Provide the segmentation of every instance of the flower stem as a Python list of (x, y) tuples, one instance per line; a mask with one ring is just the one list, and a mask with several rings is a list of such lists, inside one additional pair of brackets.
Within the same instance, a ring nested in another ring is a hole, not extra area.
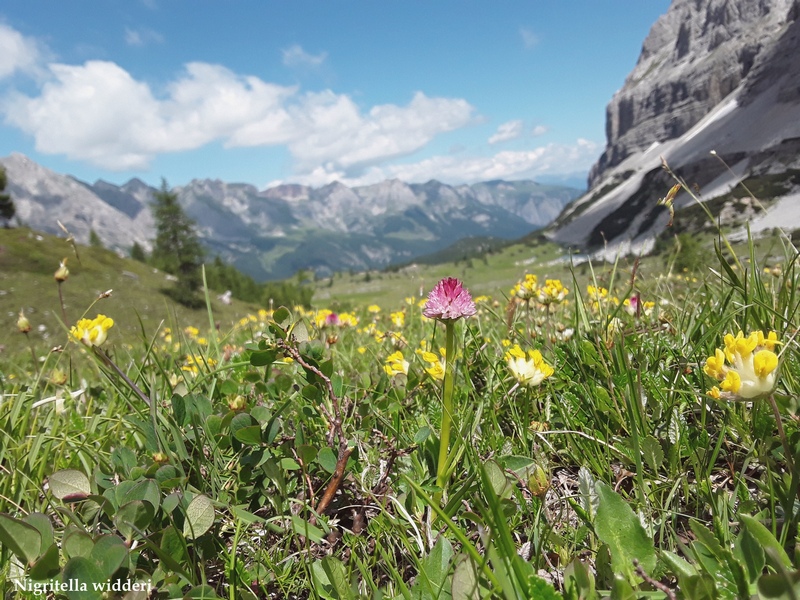
[(769, 394), (768, 400), (773, 412), (776, 422), (779, 436), (783, 446), (788, 469), (790, 473), (794, 473), (794, 466), (792, 453), (782, 423), (781, 415), (773, 394)]
[(446, 483), (446, 477), (449, 449), (450, 433), (452, 422), (454, 381), (455, 359), (454, 350), (455, 326), (453, 321), (445, 321), (446, 331), (445, 338), (445, 370), (443, 390), (443, 402), (439, 453), (436, 483), (441, 491), (437, 492), (434, 499), (438, 504), (444, 491)]

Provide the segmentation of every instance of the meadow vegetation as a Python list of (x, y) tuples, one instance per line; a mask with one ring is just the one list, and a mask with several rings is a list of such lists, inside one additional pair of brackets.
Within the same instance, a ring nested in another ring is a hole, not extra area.
[[(0, 360), (0, 578), (6, 598), (40, 598), (43, 590), (65, 598), (456, 598), (796, 598), (799, 593), (800, 451), (797, 327), (800, 287), (796, 248), (781, 234), (734, 247), (709, 236), (686, 257), (687, 243), (662, 242), (660, 255), (610, 264), (579, 263), (554, 245), (534, 240), (456, 262), (316, 280), (312, 306), (222, 303), (206, 288), (203, 310), (181, 308), (159, 293), (164, 274), (100, 248), (78, 248), (80, 260), (63, 241), (18, 229), (0, 231), (0, 300), (5, 330)], [(53, 275), (65, 255), (70, 274), (58, 283)], [(69, 582), (85, 583), (87, 589), (65, 589)], [(443, 295), (427, 303), (434, 285)]]

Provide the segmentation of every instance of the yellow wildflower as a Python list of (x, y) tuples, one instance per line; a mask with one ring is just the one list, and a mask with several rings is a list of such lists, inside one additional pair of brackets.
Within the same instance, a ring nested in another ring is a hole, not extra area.
[(405, 324), (405, 312), (400, 311), (390, 313), (390, 318), (394, 326), (399, 329), (403, 328)]
[(402, 374), (407, 375), (408, 373), (409, 363), (405, 360), (401, 351), (397, 351), (387, 357), (384, 367), (385, 372), (391, 377)]
[(517, 283), (511, 290), (510, 294), (513, 298), (515, 296), (523, 300), (528, 300), (534, 298), (537, 293), (537, 287), (538, 279), (536, 275), (530, 274), (526, 274), (524, 279), (517, 282)]
[(99, 314), (95, 319), (91, 320), (83, 318), (79, 320), (77, 324), (71, 328), (70, 333), (73, 339), (80, 342), (89, 347), (101, 345), (107, 338), (107, 331), (115, 324), (112, 318)]
[(765, 336), (762, 331), (755, 331), (746, 336), (740, 331), (736, 336), (729, 334), (724, 336), (724, 349), (715, 349), (714, 355), (707, 358), (704, 367), (705, 374), (719, 382), (719, 387), (715, 386), (707, 392), (713, 398), (749, 400), (769, 394), (775, 388), (779, 359), (774, 350), (779, 341), (775, 332), (771, 331)]
[(565, 298), (569, 292), (567, 288), (563, 286), (562, 281), (555, 279), (547, 279), (544, 286), (539, 289), (537, 298), (540, 303), (546, 305), (557, 303), (561, 303)]
[(520, 348), (516, 346), (506, 353), (506, 358), (509, 371), (514, 377), (520, 385), (524, 385), (530, 387), (538, 386), (545, 379), (549, 377), (554, 373), (554, 369), (544, 361), (540, 351), (536, 350), (529, 350), (526, 355), (519, 356), (515, 351)]

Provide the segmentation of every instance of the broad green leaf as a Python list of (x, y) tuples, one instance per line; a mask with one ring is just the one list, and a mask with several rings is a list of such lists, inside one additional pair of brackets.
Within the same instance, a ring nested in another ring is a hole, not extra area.
[(322, 447), (318, 453), (317, 460), (324, 470), (331, 474), (335, 472), (337, 461), (337, 456), (330, 447)]
[(91, 487), (88, 477), (83, 473), (79, 471), (71, 469), (66, 469), (52, 474), (49, 478), (49, 487), (52, 494), (57, 498), (69, 502), (86, 498), (91, 492)]
[(346, 570), (342, 562), (338, 559), (330, 555), (323, 558), (321, 562), (324, 570), (335, 594), (335, 598), (343, 600), (346, 599), (351, 599), (355, 597), (351, 589), (348, 584)]
[(316, 560), (311, 565), (311, 574), (314, 590), (318, 596), (324, 600), (339, 600), (339, 596), (337, 595), (333, 584), (330, 580), (327, 573), (324, 568), (321, 560)]
[(69, 600), (101, 600), (103, 597), (102, 591), (94, 591), (94, 584), (100, 584), (104, 589), (107, 579), (95, 562), (85, 557), (79, 556), (70, 559), (64, 567), (62, 574), (62, 582), (68, 585), (70, 581), (79, 582), (79, 587), (84, 587), (88, 589), (84, 590), (68, 591), (65, 593)]
[(510, 496), (513, 490), (503, 469), (499, 466), (497, 462), (493, 460), (490, 460), (485, 463), (484, 467), (494, 492), (499, 498), (506, 498)]
[(759, 600), (796, 600), (800, 595), (800, 571), (789, 572), (781, 570), (777, 573), (764, 575), (759, 580), (757, 586)]
[(172, 526), (168, 526), (162, 533), (160, 548), (163, 552), (179, 562), (185, 559), (186, 555), (186, 551), (184, 543), (179, 532)]
[(207, 585), (199, 585), (201, 586), (196, 586), (189, 590), (184, 596), (185, 599), (202, 600), (215, 600), (219, 598), (211, 587)]
[(461, 555), (458, 560), (453, 575), (451, 585), (451, 594), (453, 600), (479, 600), (481, 596), (475, 567), (471, 560), (465, 555)]
[(423, 573), (430, 585), (434, 599), (438, 597), (444, 585), (449, 569), (451, 560), (454, 555), (452, 545), (444, 536), (440, 536), (429, 555), (423, 559), (421, 565)]
[(108, 578), (121, 567), (128, 555), (128, 549), (123, 540), (114, 535), (101, 535), (95, 541), (94, 546), (89, 556), (98, 566), (103, 574)]
[(431, 434), (431, 428), (428, 426), (422, 426), (417, 432), (414, 437), (414, 443), (418, 445), (423, 443)]
[(282, 306), (274, 311), (273, 316), (273, 321), (282, 328), (285, 329), (291, 324), (291, 313), (288, 308)]
[(784, 549), (768, 529), (756, 519), (748, 515), (739, 515), (739, 519), (742, 525), (757, 541), (764, 549), (772, 549), (774, 554), (785, 567), (791, 569), (792, 563)]
[(261, 444), (261, 430), (259, 424), (247, 413), (239, 413), (232, 418), (230, 425), (230, 430), (233, 437), (243, 443), (253, 445)]
[(742, 528), (734, 546), (734, 554), (746, 568), (750, 583), (755, 582), (762, 573), (766, 561), (764, 549), (758, 542), (748, 529)]
[(303, 444), (296, 448), (298, 455), (302, 461), (304, 465), (308, 465), (316, 459), (318, 452), (317, 448), (311, 445)]
[(126, 540), (131, 541), (137, 534), (136, 530), (143, 530), (150, 524), (155, 514), (153, 505), (149, 502), (141, 500), (134, 500), (120, 507), (115, 516), (114, 523), (119, 532), (122, 533)]
[(90, 535), (84, 531), (77, 529), (71, 529), (64, 536), (62, 544), (65, 555), (68, 559), (80, 556), (88, 557), (93, 549), (94, 543)]
[(30, 565), (39, 557), (43, 549), (42, 536), (38, 529), (34, 526), (17, 519), (5, 513), (0, 513), (0, 542), (21, 560), (23, 564)]
[(129, 475), (130, 471), (136, 464), (136, 455), (132, 450), (123, 446), (114, 449), (111, 454), (111, 459), (117, 473), (126, 477)]
[(29, 578), (33, 580), (46, 580), (56, 577), (61, 570), (59, 559), (59, 549), (57, 544), (52, 543), (31, 567), (28, 572)]
[(599, 504), (595, 521), (595, 530), (598, 537), (609, 546), (615, 572), (624, 573), (629, 581), (635, 581), (633, 559), (637, 559), (645, 572), (652, 573), (657, 561), (653, 542), (642, 526), (638, 517), (627, 503), (604, 482), (598, 481), (595, 486), (599, 499)]
[(186, 510), (186, 517), (183, 530), (184, 537), (191, 539), (199, 537), (205, 533), (213, 526), (215, 515), (212, 500), (201, 494), (192, 499)]
[(291, 526), (293, 531), (297, 534), (308, 538), (315, 543), (320, 543), (325, 536), (325, 531), (296, 515), (292, 515), (291, 520)]
[(220, 385), (219, 389), (220, 393), (226, 396), (235, 395), (238, 391), (239, 387), (237, 382), (231, 379), (225, 379)]
[(572, 592), (572, 597), (578, 600), (592, 600), (596, 597), (595, 590), (595, 579), (590, 569), (582, 562), (578, 559), (574, 559), (566, 568), (564, 574), (564, 585), (566, 590)]
[[(625, 578), (616, 576), (612, 585), (610, 600), (637, 600), (637, 597), (629, 582)], [(601, 507), (602, 505), (602, 499), (601, 501)]]
[(293, 336), (297, 343), (301, 343), (309, 341), (309, 336), (307, 327), (303, 320), (298, 320), (300, 321), (295, 322), (290, 331), (290, 334)]
[(255, 351), (250, 354), (249, 360), (251, 365), (257, 367), (270, 365), (275, 361), (278, 353), (276, 349), (269, 349), (267, 350)]
[(259, 445), (263, 442), (261, 438), (262, 434), (260, 426), (256, 425), (239, 428), (233, 434), (235, 439), (244, 444), (251, 445)]
[(54, 541), (53, 527), (49, 517), (42, 513), (34, 512), (27, 515), (23, 518), (24, 522), (36, 528), (41, 535), (41, 548), (48, 548)]
[(156, 513), (160, 505), (160, 489), (158, 483), (152, 479), (146, 479), (135, 482), (120, 499), (118, 495), (119, 504), (122, 505), (134, 500), (143, 500), (152, 504)]

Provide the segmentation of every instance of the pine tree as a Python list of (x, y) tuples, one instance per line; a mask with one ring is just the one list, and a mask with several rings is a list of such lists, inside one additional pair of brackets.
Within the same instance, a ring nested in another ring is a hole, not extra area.
[(194, 221), (187, 216), (179, 203), (177, 194), (170, 191), (165, 180), (162, 180), (161, 190), (155, 194), (152, 210), (156, 226), (156, 234), (151, 259), (154, 266), (177, 277), (176, 286), (168, 292), (175, 301), (190, 307), (200, 306), (203, 302), (196, 293), (201, 284), (201, 269), (203, 253), (195, 227)]
[(5, 169), (0, 166), (0, 219), (5, 220), (4, 227), (9, 227), (11, 221), (16, 213), (16, 208), (9, 194), (4, 193), (6, 188), (7, 180)]
[(142, 246), (138, 242), (134, 242), (133, 246), (131, 248), (130, 253), (130, 257), (134, 260), (141, 262), (147, 262), (146, 254)]

